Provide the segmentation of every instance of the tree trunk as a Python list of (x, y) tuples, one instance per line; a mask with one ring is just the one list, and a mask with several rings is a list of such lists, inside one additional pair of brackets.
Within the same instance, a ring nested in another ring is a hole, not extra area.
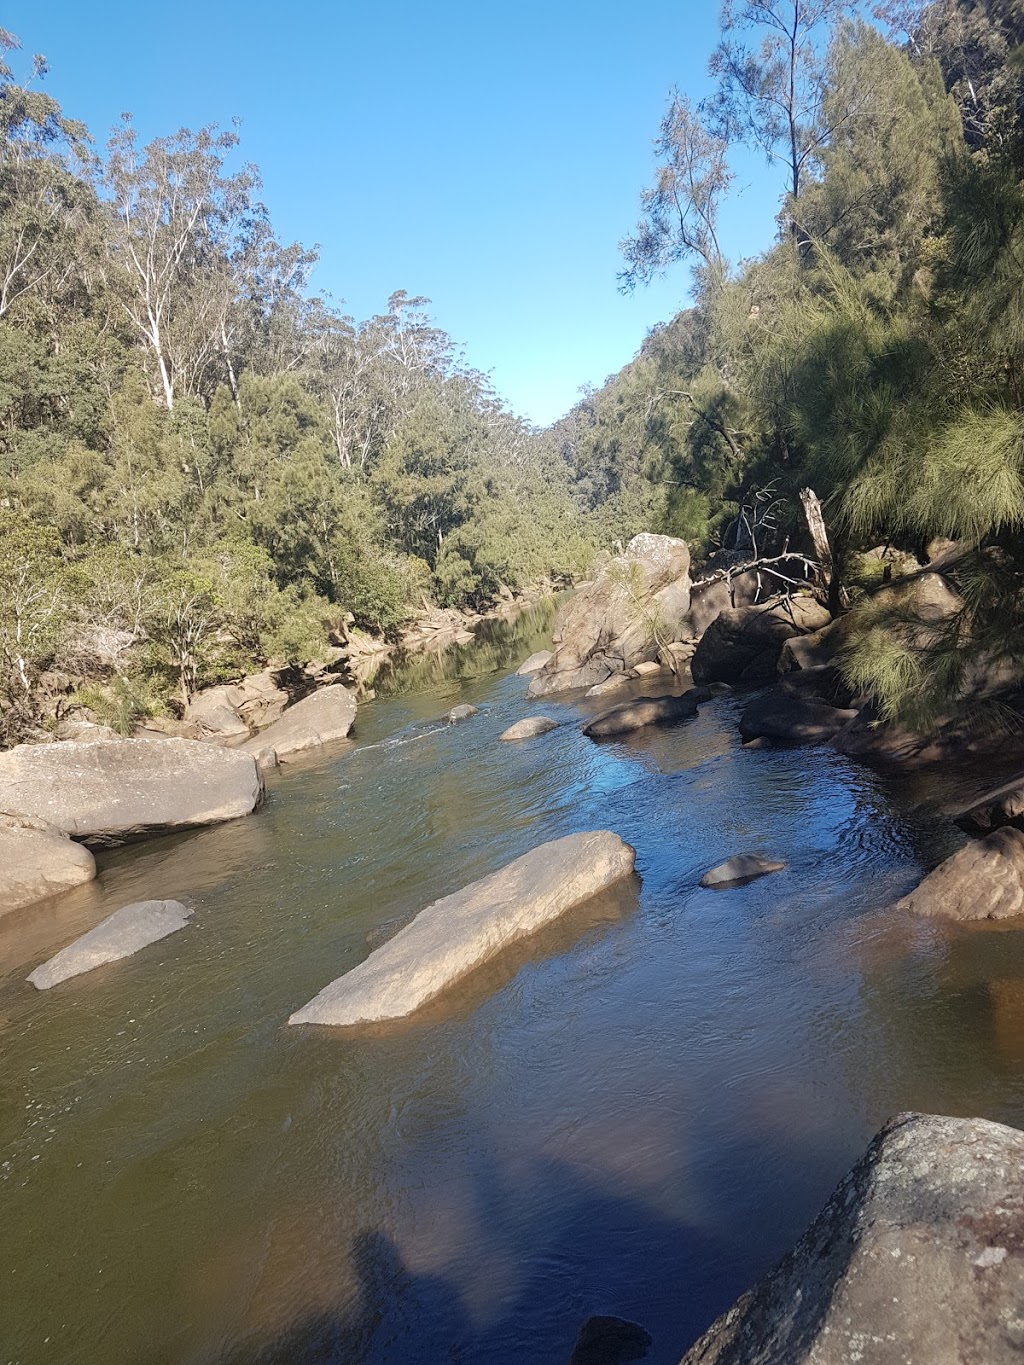
[(811, 488), (801, 490), (800, 497), (803, 514), (812, 542), (815, 556), (821, 568), (823, 584), (827, 592), (829, 609), (835, 614), (847, 605), (846, 595), (839, 582), (824, 520), (820, 499)]

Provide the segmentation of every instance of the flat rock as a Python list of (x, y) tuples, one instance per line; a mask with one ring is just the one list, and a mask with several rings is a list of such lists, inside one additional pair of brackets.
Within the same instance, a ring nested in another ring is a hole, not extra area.
[(184, 720), (198, 726), (201, 737), (225, 741), (250, 735), (249, 725), (240, 717), (234, 705), (237, 689), (229, 684), (210, 688), (195, 694), (184, 711)]
[(979, 1119), (902, 1114), (887, 1123), (799, 1242), (758, 1285), (743, 1295), (684, 1356), (682, 1365), (992, 1365), (1020, 1365), (1024, 1338), (1024, 1133)]
[(493, 874), (428, 906), (408, 925), (347, 974), (334, 981), (288, 1020), (290, 1024), (310, 1023), (343, 1026), (405, 1017), (510, 945), (527, 936), (633, 872), (635, 851), (610, 831), (575, 834), (539, 846)]
[(1007, 825), (983, 839), (971, 841), (924, 878), (915, 890), (897, 902), (892, 908), (924, 916), (960, 920), (997, 920), (1024, 914), (1024, 832)]
[(148, 900), (124, 906), (31, 973), (27, 979), (40, 990), (45, 990), (65, 980), (83, 974), (100, 966), (132, 955), (151, 943), (166, 937), (185, 926), (192, 911), (175, 900)]
[(781, 688), (774, 688), (750, 701), (739, 719), (739, 732), (745, 741), (764, 737), (780, 743), (811, 744), (828, 742), (856, 717), (857, 711), (850, 709), (840, 709), (813, 695), (806, 696)]
[(517, 670), (517, 676), (530, 676), (541, 671), (550, 661), (553, 656), (553, 651), (543, 650), (530, 655)]
[(445, 719), (448, 724), (456, 724), (479, 713), (479, 708), (469, 704), (459, 704), (446, 713)]
[(629, 733), (653, 725), (679, 722), (696, 716), (699, 704), (710, 699), (712, 692), (706, 688), (692, 688), (678, 696), (635, 698), (622, 703), (582, 727), (582, 733), (591, 738), (607, 738)]
[(784, 870), (786, 863), (768, 859), (756, 854), (741, 854), (733, 857), (705, 873), (701, 879), (701, 886), (707, 888), (728, 888), (747, 883), (763, 876)]
[(89, 851), (43, 820), (0, 813), (0, 915), (92, 880), (96, 874), (95, 860)]
[(558, 728), (558, 723), (550, 718), (542, 716), (535, 716), (522, 719), (505, 730), (499, 737), (499, 741), (517, 741), (537, 737)]
[(278, 720), (242, 745), (242, 750), (254, 754), (266, 749), (272, 749), (280, 762), (285, 763), (292, 757), (346, 738), (351, 730), (356, 714), (355, 694), (341, 685), (332, 685), (315, 692), (287, 709)]
[(648, 660), (636, 665), (631, 671), (632, 678), (646, 678), (656, 676), (660, 674), (664, 671), (663, 667), (659, 661), (655, 660)]
[(617, 672), (602, 682), (591, 686), (584, 695), (589, 698), (602, 696), (619, 690), (632, 683), (633, 679), (627, 674)]
[(87, 841), (120, 842), (132, 837), (210, 824), (249, 814), (263, 799), (263, 781), (251, 754), (183, 739), (118, 739), (85, 744), (73, 742), (19, 746), (0, 755), (0, 807), (41, 819), (63, 832)]

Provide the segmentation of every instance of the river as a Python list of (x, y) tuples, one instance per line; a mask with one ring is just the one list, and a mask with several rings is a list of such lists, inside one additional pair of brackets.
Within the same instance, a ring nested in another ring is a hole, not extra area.
[[(0, 1365), (254, 1365), (258, 1362), (429, 1365), (566, 1365), (579, 1324), (595, 1312), (639, 1320), (655, 1337), (649, 1361), (666, 1365), (793, 1241), (882, 1120), (903, 1108), (978, 1115), (1024, 1126), (1024, 932), (947, 930), (877, 914), (958, 841), (947, 825), (917, 810), (918, 792), (893, 786), (828, 749), (743, 751), (735, 729), (737, 701), (720, 697), (688, 724), (599, 746), (579, 734), (580, 704), (525, 701), (526, 682), (510, 670), (545, 641), (550, 619), (541, 607), (475, 648), (401, 672), (359, 714), (354, 739), (326, 762), (292, 766), (273, 778), (266, 807), (250, 819), (104, 854), (98, 883), (0, 921)], [(609, 827), (635, 846), (641, 879), (575, 914), (409, 1022), (370, 1032), (285, 1028), (286, 1017), (420, 908), (549, 838)], [(121, 904), (148, 896), (190, 899), (196, 911), (187, 929), (137, 956), (40, 994), (23, 982), (28, 970)], [(787, 871), (723, 893), (698, 888), (705, 868), (746, 849), (786, 860)], [(568, 723), (520, 746), (495, 743), (508, 723), (534, 712)], [(435, 722), (461, 700), (481, 713), (457, 727)]]

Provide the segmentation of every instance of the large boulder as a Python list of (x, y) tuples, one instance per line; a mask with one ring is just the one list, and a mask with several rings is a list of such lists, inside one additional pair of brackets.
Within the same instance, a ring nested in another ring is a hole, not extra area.
[(646, 533), (634, 537), (624, 553), (607, 563), (592, 583), (582, 584), (556, 616), (554, 655), (530, 683), (529, 696), (595, 686), (615, 673), (627, 673), (638, 664), (656, 659), (663, 644), (679, 638), (690, 603), (689, 551), (685, 541)]
[(958, 920), (999, 920), (1024, 914), (1024, 832), (1006, 825), (984, 839), (971, 841), (924, 878), (914, 891), (897, 902), (893, 908), (924, 916)]
[(986, 1120), (903, 1114), (886, 1124), (798, 1243), (759, 1284), (742, 1296), (685, 1355), (682, 1365), (851, 1365), (1019, 1365), (1024, 1342), (1024, 1133)]
[(185, 711), (184, 720), (198, 727), (200, 737), (230, 743), (265, 728), (281, 717), (289, 702), (289, 694), (279, 683), (276, 671), (268, 669), (261, 673), (247, 676), (237, 683), (209, 688), (195, 694)]
[(717, 682), (756, 684), (766, 682), (775, 676), (783, 644), (791, 637), (818, 631), (831, 620), (829, 612), (810, 596), (800, 595), (787, 600), (771, 602), (762, 605), (726, 608), (712, 621), (700, 640), (691, 662), (691, 672), (695, 683), (702, 684)]
[(0, 755), (0, 807), (45, 821), (76, 838), (99, 843), (120, 843), (130, 838), (219, 822), (249, 814), (263, 799), (263, 781), (251, 754), (181, 739), (121, 739), (84, 744), (73, 742), (19, 746)]
[(633, 698), (618, 705), (582, 727), (582, 733), (591, 738), (608, 738), (632, 732), (653, 725), (674, 723), (696, 717), (699, 704), (708, 701), (713, 694), (706, 688), (692, 688), (677, 696)]
[(955, 820), (959, 826), (972, 835), (985, 834), (1009, 824), (1024, 830), (1024, 778), (1018, 775), (1006, 783), (987, 792), (969, 807), (958, 812)]
[(124, 906), (32, 972), (27, 979), (39, 990), (45, 990), (63, 981), (90, 971), (100, 966), (132, 955), (151, 943), (162, 939), (184, 927), (193, 911), (175, 900), (157, 901), (151, 900)]
[(804, 695), (784, 687), (774, 687), (750, 701), (740, 716), (739, 729), (744, 740), (766, 738), (778, 743), (801, 744), (821, 744), (829, 741), (858, 714), (855, 710), (838, 708), (813, 695)]
[(89, 851), (43, 820), (0, 813), (0, 915), (92, 880), (96, 874), (95, 860)]
[(491, 875), (426, 907), (412, 922), (350, 972), (331, 983), (288, 1020), (290, 1024), (310, 1023), (343, 1026), (405, 1017), (514, 942), (529, 935), (633, 872), (635, 851), (612, 832), (602, 831), (571, 835), (537, 847)]
[(287, 709), (280, 719), (244, 744), (241, 749), (252, 754), (272, 749), (279, 762), (285, 763), (294, 757), (345, 738), (349, 734), (356, 715), (355, 694), (341, 685), (333, 685), (314, 693)]

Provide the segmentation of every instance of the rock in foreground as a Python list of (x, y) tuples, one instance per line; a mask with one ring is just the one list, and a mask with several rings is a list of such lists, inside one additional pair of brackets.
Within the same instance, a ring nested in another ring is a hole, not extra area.
[(785, 869), (785, 862), (767, 859), (757, 854), (741, 854), (733, 857), (705, 873), (701, 879), (701, 887), (724, 889), (734, 887)]
[(192, 912), (179, 902), (171, 900), (151, 900), (128, 905), (115, 912), (95, 927), (30, 974), (27, 979), (40, 990), (45, 990), (63, 981), (85, 973), (105, 964), (125, 958), (184, 927)]
[(795, 1248), (752, 1290), (743, 1295), (686, 1354), (681, 1365), (906, 1365), (1018, 1365), (1024, 1345), (1024, 1132), (983, 1120), (904, 1114), (886, 1124)]
[(289, 1024), (310, 1023), (343, 1026), (405, 1017), (505, 948), (632, 873), (635, 851), (612, 832), (603, 831), (568, 836), (539, 846), (493, 874), (427, 907), (407, 926), (355, 968), (323, 989), (311, 1002), (291, 1016)]
[(92, 880), (96, 874), (95, 860), (90, 852), (44, 821), (27, 817), (0, 814), (0, 915)]
[(653, 725), (674, 723), (697, 716), (699, 704), (708, 700), (712, 694), (708, 688), (693, 688), (677, 696), (635, 698), (622, 703), (582, 727), (582, 732), (590, 738), (607, 738), (629, 733)]
[(129, 838), (215, 823), (249, 814), (263, 798), (263, 781), (251, 754), (183, 739), (123, 739), (85, 744), (75, 742), (19, 746), (0, 756), (0, 801), (8, 810), (41, 819), (76, 838), (103, 843), (120, 843)]
[(914, 891), (897, 902), (893, 908), (925, 916), (958, 920), (1002, 919), (1024, 914), (1024, 832), (1006, 825), (984, 839), (970, 842), (940, 865), (923, 880)]
[(286, 762), (292, 757), (346, 738), (355, 720), (356, 703), (354, 694), (342, 685), (332, 685), (314, 693), (287, 709), (278, 720), (243, 745), (243, 749), (251, 754), (272, 749), (280, 762)]
[(519, 741), (537, 737), (558, 728), (558, 723), (550, 718), (542, 716), (531, 716), (523, 719), (509, 727), (499, 736), (499, 741)]

